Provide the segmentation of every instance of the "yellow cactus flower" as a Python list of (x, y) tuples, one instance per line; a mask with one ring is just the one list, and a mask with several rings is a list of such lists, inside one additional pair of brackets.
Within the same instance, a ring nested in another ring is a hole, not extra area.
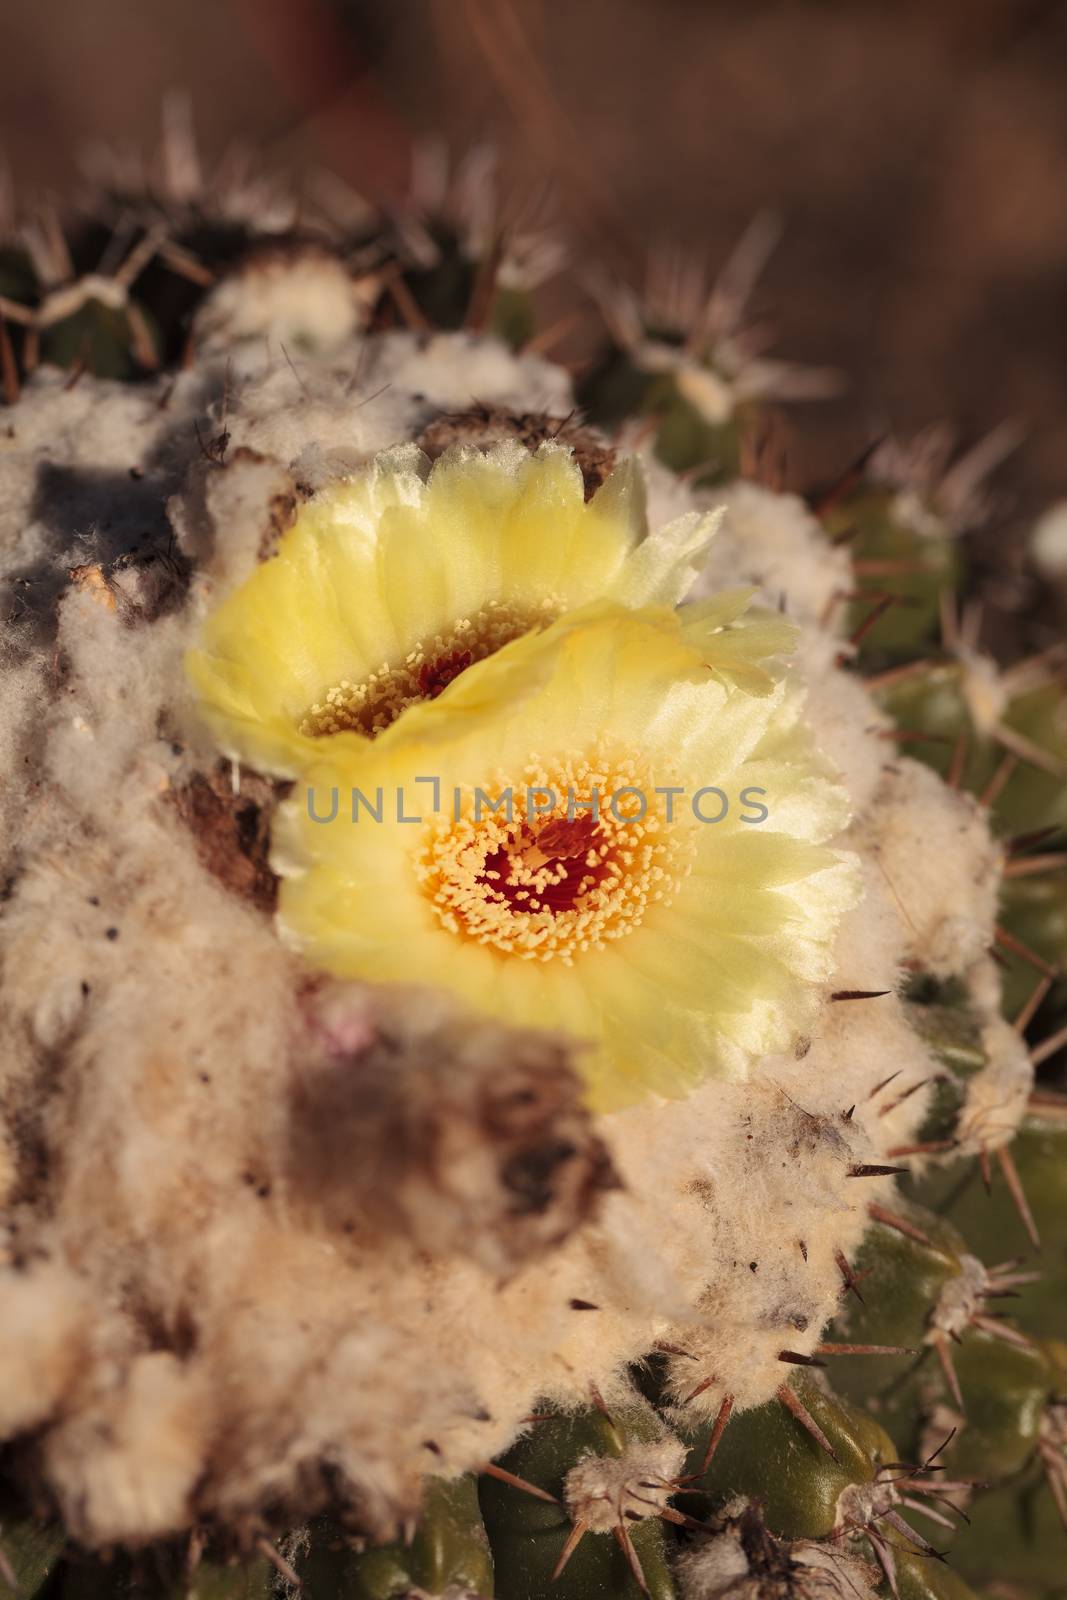
[(545, 443), (534, 454), (511, 440), (484, 451), (454, 447), (432, 466), (414, 445), (383, 453), (364, 471), (309, 500), (273, 554), (206, 621), (200, 649), (190, 652), (186, 664), (203, 712), (224, 752), (261, 769), (293, 777), (318, 752), (321, 739), (342, 731), (375, 736), (407, 706), (440, 694), (458, 673), (509, 641), (593, 600), (610, 599), (624, 605), (675, 604), (696, 575), (692, 563), (714, 531), (719, 514), (688, 513), (650, 537), (640, 467), (630, 458), (619, 465), (587, 504), (579, 468), (569, 448)]
[(512, 1022), (563, 1029), (582, 1040), (591, 1104), (605, 1110), (647, 1094), (680, 1095), (708, 1072), (742, 1072), (753, 1057), (787, 1045), (808, 1017), (830, 969), (833, 932), (857, 892), (853, 862), (827, 843), (849, 820), (846, 795), (823, 765), (801, 720), (802, 693), (778, 670), (752, 692), (734, 679), (719, 621), (660, 608), (633, 610), (601, 604), (517, 640), (463, 673), (440, 700), (412, 706), (372, 743), (343, 737), (327, 742), (275, 819), (282, 934), (315, 966), (349, 978), (434, 984)]

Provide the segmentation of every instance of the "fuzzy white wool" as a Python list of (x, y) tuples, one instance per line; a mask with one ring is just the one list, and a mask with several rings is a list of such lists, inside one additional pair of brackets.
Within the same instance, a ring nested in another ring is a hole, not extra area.
[(564, 1498), (573, 1523), (583, 1522), (594, 1533), (606, 1533), (627, 1522), (640, 1521), (657, 1514), (669, 1503), (686, 1458), (686, 1447), (678, 1440), (669, 1437), (653, 1442), (631, 1444), (618, 1456), (585, 1456), (567, 1473), (564, 1486)]
[(841, 630), (847, 612), (846, 597), (853, 587), (852, 565), (847, 546), (833, 544), (803, 500), (794, 495), (780, 494), (752, 483), (738, 482), (704, 497), (710, 504), (725, 504), (726, 516), (692, 598), (730, 586), (753, 584), (759, 589), (762, 603), (783, 609), (791, 619), (835, 633)]
[(985, 1021), (982, 1031), (982, 1045), (987, 1057), (987, 1065), (969, 1078), (959, 1119), (958, 1133), (962, 1154), (976, 1154), (980, 1151), (994, 1151), (1010, 1143), (1023, 1120), (1034, 1081), (1034, 1068), (1024, 1038), (998, 1015), (991, 1015)]
[(851, 834), (853, 845), (871, 856), (889, 889), (908, 932), (907, 954), (923, 968), (942, 978), (965, 971), (984, 956), (993, 941), (1002, 853), (989, 832), (987, 814), (972, 796), (949, 789), (931, 769), (902, 756), (887, 768), (885, 780), (867, 815), (858, 822)]
[[(888, 1180), (848, 1175), (914, 1135), (924, 1098), (869, 1102), (890, 1055), (918, 1080), (928, 1063), (895, 998), (834, 1002), (833, 991), (892, 989), (901, 962), (917, 950), (951, 970), (962, 934), (943, 925), (948, 863), (974, 880), (964, 911), (987, 929), (991, 848), (981, 815), (886, 752), (864, 691), (841, 676), (822, 640), (805, 637), (798, 658), (819, 740), (850, 786), (868, 895), (843, 926), (826, 1002), (792, 1052), (761, 1062), (747, 1084), (707, 1082), (684, 1102), (650, 1103), (577, 1127), (591, 1161), (600, 1138), (621, 1181), (552, 1230), (518, 1229), (489, 1150), (463, 1151), (463, 1118), (531, 1049), (538, 1082), (566, 1076), (559, 1046), (457, 1020), (447, 1002), (327, 986), (309, 999), (308, 976), (277, 941), (269, 915), (208, 871), (182, 802), (215, 763), (178, 670), (206, 595), (240, 579), (285, 517), (286, 500), (470, 401), (568, 411), (565, 375), (474, 336), (393, 334), (290, 364), (258, 351), (232, 377), (213, 359), (175, 383), (125, 390), (84, 379), (70, 391), (46, 374), (29, 385), (13, 446), (0, 449), (0, 544), (9, 579), (33, 563), (39, 584), (4, 702), (12, 888), (0, 915), (3, 1146), (17, 1158), (5, 1214), (14, 1333), (0, 1354), (0, 1436), (62, 1416), (41, 1438), (46, 1474), (85, 1543), (137, 1540), (196, 1518), (242, 1519), (302, 1491), (325, 1459), (368, 1527), (385, 1533), (413, 1506), (422, 1473), (464, 1471), (506, 1447), (539, 1398), (584, 1406), (594, 1382), (610, 1404), (631, 1394), (625, 1368), (661, 1339), (691, 1350), (670, 1372), (676, 1397), (714, 1373), (694, 1411), (708, 1416), (729, 1392), (739, 1408), (766, 1400), (788, 1373), (777, 1352), (811, 1353), (841, 1293), (837, 1252), (852, 1253)], [(307, 1094), (333, 1053), (345, 1072), (377, 1074), (383, 1129), (420, 1127), (435, 1069), (455, 1067), (440, 1160), (398, 1162), (385, 1221), (352, 1173), (352, 1209), (326, 1191), (323, 1122), (306, 1117)], [(817, 615), (841, 560), (782, 540), (801, 514), (765, 491), (733, 490), (777, 527), (757, 581), (801, 618)], [(189, 598), (172, 582), (161, 606), (118, 602), (113, 540), (141, 538), (151, 524), (137, 583), (168, 574), (173, 533), (194, 569)], [(709, 583), (743, 583), (736, 528)], [(43, 507), (38, 483), (54, 449), (72, 473)], [(89, 562), (101, 572), (54, 603), (71, 567)], [(675, 480), (651, 504), (690, 510), (690, 494)], [(95, 524), (95, 505), (116, 507), (110, 533)]]
[(1040, 572), (1049, 579), (1062, 584), (1067, 574), (1067, 502), (1059, 501), (1039, 518), (1032, 531), (1030, 539), (1031, 555)]
[(939, 1336), (947, 1335), (958, 1341), (971, 1324), (975, 1315), (984, 1310), (984, 1297), (990, 1290), (990, 1279), (985, 1267), (976, 1257), (965, 1253), (960, 1256), (958, 1270), (943, 1286), (929, 1315), (929, 1330), (925, 1337), (925, 1343), (936, 1343)]
[(36, 551), (59, 558), (78, 541), (91, 541), (107, 520), (109, 536), (127, 537), (132, 545), (145, 530), (136, 526), (150, 496), (144, 482), (185, 472), (192, 426), (185, 421), (213, 391), (214, 372), (185, 373), (158, 383), (135, 386), (90, 379), (71, 386), (68, 373), (44, 366), (27, 382), (9, 426), (0, 432), (0, 542), (7, 580)]
[[(0, 1267), (0, 1293), (3, 1305), (4, 1335), (0, 1345), (0, 1436), (7, 1438), (45, 1423), (58, 1409), (73, 1384), (87, 1353), (87, 1337), (93, 1315), (88, 1288), (72, 1271), (56, 1264), (35, 1264), (27, 1269)], [(10, 1259), (15, 1241), (9, 1228), (3, 1254)]]
[(333, 252), (306, 245), (298, 249), (282, 246), (260, 252), (216, 285), (203, 299), (193, 322), (193, 338), (199, 344), (224, 350), (234, 343), (252, 339), (284, 347), (295, 360), (306, 350), (327, 351), (349, 340), (357, 331), (365, 300), (360, 284)]
[[(787, 1562), (789, 1600), (874, 1600), (880, 1591), (882, 1574), (877, 1566), (852, 1553), (838, 1542), (827, 1544), (802, 1540), (781, 1544), (762, 1531), (756, 1538), (750, 1559), (743, 1542), (744, 1524), (727, 1520), (723, 1529), (686, 1547), (676, 1561), (674, 1570), (682, 1600), (764, 1600), (778, 1591)], [(740, 1517), (744, 1510), (744, 1502), (736, 1502), (726, 1510)]]
[(865, 811), (881, 781), (884, 767), (896, 748), (887, 737), (892, 723), (867, 692), (858, 675), (841, 670), (838, 659), (840, 644), (832, 634), (809, 626), (802, 630), (792, 660), (793, 667), (809, 688), (804, 714), (821, 752), (831, 761), (843, 779), (856, 812)]
[(129, 1538), (135, 1526), (144, 1540), (165, 1536), (183, 1528), (190, 1521), (193, 1491), (213, 1424), (208, 1395), (194, 1374), (171, 1354), (158, 1352), (136, 1356), (112, 1393), (86, 1405), (72, 1420), (61, 1422), (46, 1441), (45, 1460), (69, 1530), (74, 1536), (104, 1542)]
[(288, 467), (271, 456), (264, 456), (247, 447), (238, 447), (223, 464), (202, 460), (193, 465), (183, 495), (174, 497), (170, 509), (183, 552), (197, 564), (194, 591), (198, 597), (220, 599), (226, 591), (240, 583), (267, 554), (288, 525), (297, 506), (300, 491)]
[(317, 360), (307, 353), (285, 356), (265, 343), (248, 346), (237, 369), (236, 394), (218, 389), (206, 440), (225, 438), (227, 452), (247, 449), (280, 462), (306, 488), (315, 489), (348, 472), (378, 450), (414, 438), (427, 423), (442, 413), (465, 411), (477, 403), (519, 410), (545, 410), (565, 417), (572, 405), (567, 375), (536, 356), (515, 356), (504, 343), (463, 333), (424, 335), (400, 333), (350, 340)]
[[(864, 892), (861, 901), (842, 919), (835, 947), (836, 964), (833, 989), (851, 991), (881, 991), (894, 989), (909, 955), (908, 930), (891, 887), (873, 857), (860, 853)], [(845, 838), (850, 847), (860, 822)]]
[[(663, 526), (692, 510), (694, 503), (692, 488), (681, 478), (660, 462), (648, 441), (647, 429), (639, 425), (624, 425), (620, 429), (617, 439), (618, 448), (634, 455), (640, 462), (645, 483), (648, 511), (651, 524), (655, 527)], [(713, 507), (721, 504), (722, 498), (720, 494), (699, 497)]]
[(683, 1600), (723, 1600), (730, 1595), (747, 1597), (758, 1593), (755, 1587), (756, 1579), (751, 1585), (745, 1584), (751, 1570), (737, 1529), (727, 1529), (720, 1534), (693, 1544), (681, 1553), (675, 1565), (675, 1570)]

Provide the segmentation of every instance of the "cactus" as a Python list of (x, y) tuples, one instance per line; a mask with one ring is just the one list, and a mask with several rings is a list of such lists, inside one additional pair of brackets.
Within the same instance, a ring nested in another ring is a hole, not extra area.
[(4, 1339), (0, 1348), (0, 1586), (21, 1594), (350, 1595), (356, 1600), (529, 1600), (539, 1596), (963, 1600), (973, 1592), (1055, 1595), (1067, 1549), (1065, 1209), (1063, 688), (1056, 650), (1001, 667), (980, 652), (964, 529), (1006, 433), (949, 469), (943, 444), (879, 449), (807, 501), (767, 481), (767, 402), (827, 388), (754, 356), (741, 311), (770, 237), (759, 223), (709, 299), (692, 273), (658, 259), (646, 300), (597, 284), (614, 343), (578, 396), (536, 321), (536, 281), (564, 258), (555, 241), (497, 225), (482, 151), (455, 174), (425, 151), (409, 204), (386, 219), (334, 187), (306, 196), (231, 165), (206, 178), (175, 106), (157, 173), (100, 165), (81, 207), (16, 218), (0, 246), (0, 341), (6, 402), (0, 504), (6, 600), (0, 1146)]
[(697, 482), (722, 485), (737, 478), (747, 444), (762, 432), (768, 399), (812, 400), (835, 393), (840, 384), (836, 374), (763, 357), (758, 340), (745, 332), (745, 317), (750, 296), (777, 238), (778, 227), (771, 216), (759, 216), (749, 228), (715, 281), (709, 286), (701, 263), (667, 247), (652, 251), (642, 295), (595, 268), (588, 276), (590, 289), (600, 305), (610, 338), (578, 390), (578, 399), (592, 421), (610, 427), (639, 422), (642, 433), (651, 433), (656, 456), (675, 471), (691, 473)]

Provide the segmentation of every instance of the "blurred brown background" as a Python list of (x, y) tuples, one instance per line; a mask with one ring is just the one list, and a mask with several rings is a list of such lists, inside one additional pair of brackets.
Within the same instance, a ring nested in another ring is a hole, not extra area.
[(761, 285), (757, 312), (772, 312), (782, 355), (846, 369), (851, 385), (843, 401), (796, 411), (804, 473), (829, 473), (885, 425), (906, 431), (949, 415), (968, 440), (1008, 415), (1029, 425), (1028, 444), (1002, 476), (1022, 519), (1044, 499), (1067, 492), (1067, 4), (1051, 0), (569, 0), (180, 0), (4, 0), (0, 16), (0, 145), (22, 187), (70, 185), (78, 151), (94, 139), (151, 146), (158, 134), (160, 97), (172, 87), (191, 92), (203, 150), (212, 155), (240, 135), (273, 162), (329, 165), (370, 196), (394, 195), (404, 184), (412, 138), (441, 131), (457, 152), (473, 138), (495, 137), (512, 183), (550, 175), (577, 254), (596, 252), (636, 276), (647, 240), (668, 237), (721, 263), (751, 215), (767, 206), (782, 214), (786, 233)]

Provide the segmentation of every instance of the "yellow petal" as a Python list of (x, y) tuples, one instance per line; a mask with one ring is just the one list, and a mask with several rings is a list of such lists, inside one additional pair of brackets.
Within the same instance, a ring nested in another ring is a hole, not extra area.
[[(798, 696), (781, 683), (760, 697), (726, 684), (707, 668), (675, 613), (601, 605), (578, 612), (472, 666), (436, 701), (413, 706), (371, 743), (334, 739), (282, 809), (275, 836), (282, 927), (312, 963), (353, 978), (438, 984), (471, 1005), (521, 1023), (560, 1028), (580, 1039), (591, 1104), (607, 1109), (647, 1094), (681, 1095), (708, 1072), (735, 1073), (751, 1056), (787, 1046), (816, 1005), (839, 919), (857, 893), (853, 863), (825, 843), (848, 821), (844, 796), (826, 775), (799, 719)], [(754, 774), (767, 785), (768, 821), (746, 824), (737, 798)], [(690, 802), (698, 790), (719, 785), (730, 803), (722, 822), (700, 821)], [(638, 790), (616, 815), (602, 792), (595, 818), (577, 811), (599, 783)], [(511, 786), (517, 802), (513, 816), (474, 811), (476, 786), (497, 800)], [(528, 783), (555, 786), (542, 815), (526, 816), (521, 798)], [(316, 814), (325, 814), (331, 787), (340, 794), (336, 822), (315, 822), (308, 814), (306, 784), (317, 790)], [(355, 785), (380, 808), (380, 819), (351, 820), (350, 793)], [(671, 821), (656, 790), (678, 789)], [(440, 811), (432, 811), (432, 777), (438, 779)]]
[[(624, 460), (587, 505), (580, 472), (569, 449), (548, 443), (533, 454), (512, 440), (485, 451), (456, 447), (431, 466), (413, 446), (386, 452), (352, 479), (335, 485), (306, 504), (272, 556), (210, 614), (186, 665), (203, 713), (222, 750), (253, 765), (292, 777), (308, 759), (307, 742), (348, 728), (372, 736), (409, 704), (440, 692), (457, 674), (504, 643), (589, 603), (611, 601), (632, 606), (677, 601), (693, 579), (695, 557), (712, 533), (718, 517), (693, 514), (652, 536), (648, 531), (640, 469)], [(733, 653), (754, 686), (762, 681), (750, 649)]]

